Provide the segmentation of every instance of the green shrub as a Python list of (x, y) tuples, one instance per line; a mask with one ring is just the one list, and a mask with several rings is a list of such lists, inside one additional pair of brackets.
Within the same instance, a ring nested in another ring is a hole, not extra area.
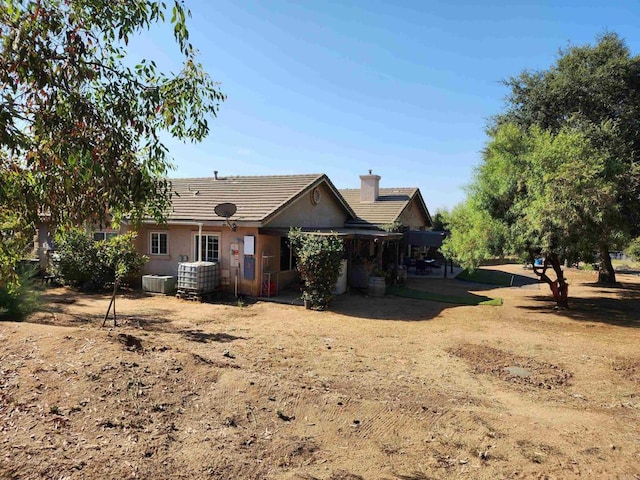
[(18, 321), (22, 320), (37, 310), (38, 310), (41, 304), (40, 299), (40, 292), (41, 288), (37, 279), (37, 268), (29, 266), (24, 268), (19, 268), (18, 280), (10, 290), (8, 285), (3, 285), (0, 289), (0, 319)]
[(136, 252), (133, 240), (136, 236), (134, 232), (116, 236), (107, 241), (96, 242), (80, 229), (73, 229), (57, 234), (56, 239), (56, 249), (54, 265), (54, 273), (61, 279), (64, 284), (86, 291), (94, 291), (103, 289), (113, 282), (117, 277), (121, 279), (140, 270), (148, 258)]
[(104, 268), (114, 275), (110, 280), (118, 279), (123, 280), (128, 276), (139, 272), (143, 266), (148, 261), (148, 257), (141, 254), (137, 251), (133, 242), (137, 235), (133, 231), (124, 235), (118, 235), (105, 242), (98, 242), (98, 256), (103, 264)]
[(105, 284), (114, 278), (114, 271), (103, 264), (99, 254), (99, 243), (90, 238), (84, 230), (77, 228), (60, 232), (55, 237), (56, 248), (53, 265), (54, 274), (66, 285), (86, 291), (94, 291), (104, 288)]
[(298, 259), (297, 268), (304, 282), (302, 298), (314, 309), (325, 309), (333, 297), (332, 292), (339, 276), (342, 258), (344, 249), (342, 240), (335, 234), (327, 235), (318, 235), (303, 232), (298, 229), (291, 229), (289, 233), (289, 239)]
[(598, 269), (597, 264), (596, 263), (595, 267), (593, 263), (587, 263), (584, 262), (580, 263), (578, 268), (581, 270), (588, 271), (594, 271)]

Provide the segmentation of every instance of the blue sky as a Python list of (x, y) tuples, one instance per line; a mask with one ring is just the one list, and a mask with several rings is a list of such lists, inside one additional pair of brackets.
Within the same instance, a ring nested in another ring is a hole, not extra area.
[[(547, 69), (556, 59), (559, 48), (595, 42), (597, 35), (611, 30), (625, 39), (633, 54), (640, 53), (637, 27), (640, 23), (640, 3), (635, 1), (473, 1), (390, 1), (186, 0), (193, 16), (189, 24), (191, 41), (200, 51), (200, 60), (227, 96), (208, 138), (200, 144), (185, 144), (171, 140), (167, 142), (176, 166), (173, 177), (211, 176), (216, 169), (223, 175), (252, 175), (326, 173), (338, 188), (359, 188), (359, 176), (370, 169), (381, 177), (381, 187), (419, 187), (431, 212), (453, 206), (464, 198), (464, 187), (470, 180), (486, 139), (484, 131), (488, 118), (502, 110), (507, 90), (499, 82), (526, 69)], [(179, 56), (168, 27), (159, 27), (133, 42), (130, 49), (132, 60), (150, 58), (166, 69), (178, 69)]]

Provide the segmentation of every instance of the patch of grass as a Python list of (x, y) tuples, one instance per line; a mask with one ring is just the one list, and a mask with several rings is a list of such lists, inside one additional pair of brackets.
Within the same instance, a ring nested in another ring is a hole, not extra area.
[(389, 294), (401, 297), (439, 302), (444, 303), (449, 303), (463, 305), (481, 305), (500, 306), (503, 302), (501, 298), (492, 298), (484, 296), (479, 296), (470, 294), (469, 296), (449, 295), (445, 295), (436, 293), (432, 293), (398, 286), (390, 286), (385, 290)]
[(612, 265), (616, 271), (630, 271), (628, 272), (640, 271), (640, 262), (630, 259), (620, 260), (616, 259), (612, 259)]
[(586, 271), (593, 271), (597, 270), (597, 266), (596, 264), (588, 263), (580, 263), (578, 268), (581, 270)]
[(456, 276), (456, 279), (478, 283), (494, 285), (502, 287), (507, 287), (511, 286), (511, 281), (512, 275), (507, 273), (491, 270), (477, 269), (472, 272), (465, 270)]

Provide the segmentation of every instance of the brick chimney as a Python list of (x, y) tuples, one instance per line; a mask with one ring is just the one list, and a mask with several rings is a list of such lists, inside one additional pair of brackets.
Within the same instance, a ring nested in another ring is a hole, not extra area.
[(376, 201), (379, 195), (379, 182), (381, 177), (378, 175), (373, 175), (371, 170), (369, 170), (369, 174), (360, 176), (361, 181), (360, 198), (360, 202), (365, 203), (371, 203)]

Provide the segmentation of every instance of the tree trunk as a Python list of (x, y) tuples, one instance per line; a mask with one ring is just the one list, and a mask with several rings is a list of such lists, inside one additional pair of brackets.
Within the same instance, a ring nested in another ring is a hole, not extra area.
[(113, 315), (114, 327), (118, 326), (117, 325), (115, 306), (115, 300), (117, 292), (119, 285), (119, 279), (116, 279), (114, 283), (114, 288), (112, 296), (106, 313), (103, 322), (102, 327), (104, 327), (109, 316), (109, 314), (113, 305)]
[(565, 279), (558, 256), (555, 254), (550, 254), (549, 257), (552, 266), (556, 274), (556, 281), (549, 284), (558, 308), (568, 308), (568, 284)]
[(609, 253), (608, 246), (606, 242), (599, 242), (599, 253), (600, 257), (598, 277), (598, 283), (611, 285), (617, 283), (616, 278), (615, 271), (613, 267)]
[[(568, 301), (568, 284), (564, 276), (558, 256), (554, 253), (549, 253), (545, 254), (544, 263), (543, 267), (536, 267), (535, 262), (535, 255), (533, 250), (529, 249), (529, 254), (534, 273), (543, 281), (548, 284), (554, 299), (556, 302), (556, 308), (569, 308)], [(553, 268), (556, 275), (556, 280), (553, 280), (545, 273), (549, 267)]]

